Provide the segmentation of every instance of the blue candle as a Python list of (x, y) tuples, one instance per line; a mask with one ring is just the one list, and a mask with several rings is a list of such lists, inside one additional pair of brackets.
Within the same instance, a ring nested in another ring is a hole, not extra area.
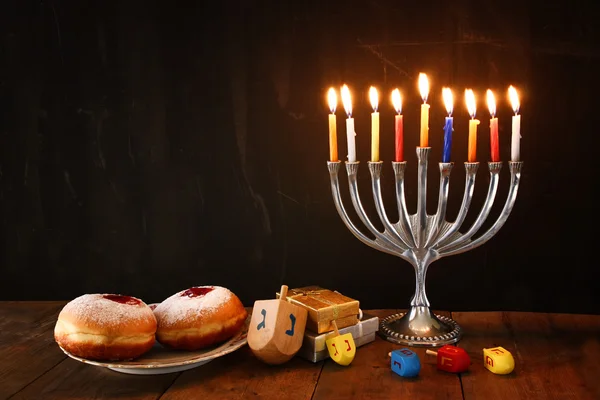
[(447, 163), (451, 162), (450, 159), (452, 139), (453, 123), (452, 110), (453, 112), (453, 96), (452, 91), (448, 88), (443, 88), (442, 95), (448, 115), (445, 119), (444, 132), (444, 142), (443, 149), (442, 162)]
[(450, 116), (445, 118), (444, 133), (444, 140), (443, 151), (442, 162), (446, 163), (450, 162), (451, 147), (452, 141), (453, 121), (453, 117)]

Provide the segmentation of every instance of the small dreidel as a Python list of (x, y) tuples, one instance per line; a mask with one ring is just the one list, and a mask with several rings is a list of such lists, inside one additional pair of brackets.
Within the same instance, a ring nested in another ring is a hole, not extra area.
[(437, 359), (437, 369), (448, 372), (455, 373), (459, 373), (467, 371), (471, 363), (470, 357), (465, 350), (456, 346), (448, 345), (443, 345), (438, 351), (426, 350), (426, 354), (432, 355), (436, 355)]
[(326, 345), (331, 359), (338, 364), (345, 366), (349, 365), (354, 359), (356, 351), (356, 347), (351, 333), (340, 335), (336, 322), (333, 319), (332, 324), (334, 328), (335, 336), (332, 337), (326, 340)]
[(484, 366), (490, 371), (495, 374), (505, 375), (510, 373), (514, 370), (515, 364), (514, 359), (511, 353), (507, 350), (502, 347), (498, 346), (498, 347), (483, 349)]
[(288, 286), (282, 285), (280, 292), (280, 299), (255, 301), (247, 337), (248, 344), (254, 355), (265, 363), (274, 365), (281, 364), (291, 359), (300, 349), (302, 345), (308, 313), (306, 309), (286, 301)]
[(403, 377), (415, 377), (419, 374), (421, 367), (420, 360), (417, 354), (411, 350), (407, 348), (403, 348), (401, 349), (393, 351), (389, 354), (391, 358), (391, 367), (392, 371), (399, 375)]

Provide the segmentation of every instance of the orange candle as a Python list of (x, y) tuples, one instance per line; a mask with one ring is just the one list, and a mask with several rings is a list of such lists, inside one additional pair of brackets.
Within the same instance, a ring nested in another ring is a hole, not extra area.
[(495, 116), (496, 112), (496, 104), (494, 95), (492, 91), (488, 89), (487, 92), (487, 102), (491, 117), (490, 122), (490, 137), (491, 159), (492, 162), (496, 162), (500, 161), (499, 150), (498, 125), (498, 118)]
[(468, 150), (468, 162), (476, 162), (477, 131), (477, 127), (481, 121), (475, 119), (476, 111), (476, 102), (474, 94), (470, 88), (465, 91), (465, 98), (469, 115), (471, 116), (471, 120), (469, 122)]
[(337, 107), (337, 96), (335, 90), (332, 88), (330, 88), (328, 94), (328, 101), (331, 112), (329, 115), (329, 137), (330, 157), (330, 161), (334, 162), (338, 161), (337, 138), (337, 124), (335, 112)]
[(420, 147), (429, 147), (428, 142), (428, 138), (429, 110), (430, 106), (427, 104), (427, 100), (429, 91), (429, 83), (426, 74), (420, 72), (418, 83), (420, 93), (424, 103), (421, 106), (421, 115), (420, 138)]

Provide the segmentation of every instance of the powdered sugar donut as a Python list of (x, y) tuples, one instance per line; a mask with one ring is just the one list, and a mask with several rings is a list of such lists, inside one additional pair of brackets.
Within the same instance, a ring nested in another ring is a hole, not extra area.
[(175, 349), (196, 350), (222, 342), (230, 338), (242, 328), (248, 313), (239, 298), (227, 288), (216, 286), (196, 286), (176, 293), (159, 304), (154, 310), (158, 325), (156, 335), (158, 341), (164, 346)]
[(92, 360), (128, 360), (138, 357), (150, 349), (154, 344), (157, 325), (156, 319), (151, 309), (141, 300), (135, 297), (111, 294), (85, 294), (67, 303), (59, 314), (54, 331), (54, 337), (59, 346), (73, 355)]

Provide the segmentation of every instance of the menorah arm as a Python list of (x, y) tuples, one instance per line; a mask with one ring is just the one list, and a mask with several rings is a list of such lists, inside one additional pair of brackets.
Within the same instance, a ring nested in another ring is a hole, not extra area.
[(360, 219), (367, 228), (376, 238), (382, 242), (381, 245), (385, 247), (390, 247), (394, 251), (398, 251), (394, 254), (398, 255), (407, 260), (410, 260), (401, 254), (408, 250), (393, 237), (391, 233), (385, 230), (381, 232), (375, 227), (368, 217), (363, 207), (361, 202), (358, 188), (357, 177), (359, 162), (346, 162), (346, 166), (348, 177), (349, 188), (351, 199), (357, 214)]
[(405, 196), (404, 183), (404, 175), (407, 164), (405, 160), (401, 162), (392, 162), (395, 175), (396, 192), (399, 220), (397, 224), (400, 232), (405, 239), (405, 243), (409, 243), (409, 247), (416, 247), (416, 241), (411, 224), (411, 219), (407, 209)]
[(341, 162), (334, 162), (328, 161), (328, 167), (330, 175), (331, 187), (334, 204), (342, 220), (351, 233), (363, 243), (375, 249), (391, 255), (400, 256), (405, 259), (400, 253), (390, 246), (383, 246), (382, 243), (371, 239), (362, 233), (352, 222), (343, 205), (340, 192), (338, 173)]
[(437, 210), (430, 228), (429, 229), (428, 237), (426, 242), (425, 247), (429, 247), (430, 245), (439, 234), (443, 225), (444, 225), (447, 207), (447, 202), (449, 187), (449, 178), (453, 165), (452, 161), (448, 163), (439, 163), (440, 173), (439, 193)]
[(468, 231), (446, 244), (442, 246), (438, 249), (439, 252), (443, 252), (460, 246), (465, 243), (467, 243), (470, 239), (481, 227), (487, 218), (495, 201), (499, 179), (499, 174), (502, 164), (501, 162), (489, 162), (490, 180), (486, 198), (481, 210), (472, 226), (470, 227)]
[(371, 174), (372, 182), (372, 189), (374, 201), (378, 215), (384, 226), (385, 230), (391, 234), (401, 246), (405, 249), (409, 248), (409, 243), (401, 234), (390, 222), (384, 207), (382, 196), (380, 180), (381, 176), (381, 170), (383, 162), (368, 162), (369, 169)]
[[(509, 166), (511, 173), (511, 181), (509, 190), (505, 204), (498, 219), (493, 225), (493, 226), (476, 239), (467, 242), (457, 246), (447, 246), (450, 248), (447, 251), (439, 250), (440, 257), (443, 257), (462, 253), (473, 249), (480, 246), (485, 243), (495, 235), (502, 227), (508, 218), (513, 208), (515, 203), (519, 185), (522, 166), (523, 162), (517, 162), (509, 161)], [(489, 163), (493, 165), (497, 163)]]
[(434, 247), (438, 247), (445, 244), (443, 243), (458, 231), (467, 216), (470, 205), (473, 195), (476, 175), (478, 170), (479, 162), (465, 162), (465, 189), (460, 209), (458, 214), (454, 222), (450, 224), (450, 228), (444, 232), (435, 239)]

